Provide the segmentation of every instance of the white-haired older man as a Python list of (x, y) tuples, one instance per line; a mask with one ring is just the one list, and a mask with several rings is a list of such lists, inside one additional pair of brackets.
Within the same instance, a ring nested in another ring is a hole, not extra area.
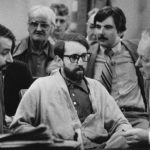
[(13, 55), (15, 59), (16, 59), (20, 60), (24, 62), (28, 65), (33, 77), (39, 77), (47, 75), (46, 69), (47, 65), (47, 63), (53, 60), (54, 55), (53, 51), (53, 47), (51, 43), (48, 41), (49, 37), (53, 32), (55, 26), (55, 22), (56, 18), (55, 14), (49, 7), (41, 5), (36, 5), (38, 6), (34, 6), (29, 10), (28, 15), (28, 28), (29, 36), (22, 40), (16, 48)]

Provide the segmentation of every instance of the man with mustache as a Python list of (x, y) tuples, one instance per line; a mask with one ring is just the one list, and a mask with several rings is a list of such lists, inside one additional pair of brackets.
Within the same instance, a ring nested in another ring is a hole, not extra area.
[(48, 126), (51, 131), (52, 131), (53, 135), (64, 140), (73, 140), (77, 141), (81, 143), (82, 150), (84, 145), (84, 148), (95, 149), (98, 147), (104, 146), (109, 147), (109, 142), (101, 145), (105, 140), (105, 142), (110, 138), (111, 144), (113, 140), (112, 138), (114, 134), (121, 138), (119, 134), (131, 128), (131, 126), (118, 107), (113, 98), (107, 91), (102, 84), (95, 80), (85, 77), (85, 71), (87, 63), (90, 57), (90, 53), (87, 53), (89, 47), (87, 42), (85, 38), (81, 35), (76, 33), (67, 35), (68, 38), (65, 38), (65, 41), (58, 41), (54, 47), (55, 57), (62, 60), (62, 67), (56, 71), (50, 76), (40, 78), (35, 81), (27, 91), (23, 97), (19, 105), (13, 121), (11, 125), (11, 129), (15, 132), (23, 132), (28, 131), (35, 128), (41, 124)]
[(21, 60), (27, 64), (31, 72), (33, 77), (39, 77), (47, 75), (46, 69), (47, 67), (47, 63), (53, 60), (54, 56), (53, 50), (53, 46), (49, 41), (48, 39), (52, 34), (54, 30), (56, 17), (54, 12), (48, 7), (47, 6), (37, 5), (39, 6), (34, 6), (29, 10), (28, 17), (28, 28), (29, 36), (21, 41), (16, 48), (13, 55), (15, 59)]
[(137, 67), (135, 67), (135, 63), (138, 57), (136, 50), (138, 46), (127, 40), (122, 39), (126, 28), (126, 20), (125, 16), (123, 12), (120, 8), (116, 7), (112, 7), (108, 6), (98, 11), (94, 19), (94, 24), (95, 24), (98, 41), (99, 42), (91, 46), (90, 51), (92, 54), (89, 62), (87, 66), (87, 70), (86, 75), (89, 77), (96, 79), (102, 83), (114, 98), (122, 111), (132, 125), (132, 126), (146, 129), (149, 125), (147, 110), (147, 102), (145, 97), (144, 88), (144, 84), (142, 76)]
[(13, 62), (13, 58), (12, 57), (11, 52), (14, 48), (15, 44), (15, 38), (13, 34), (9, 29), (4, 26), (0, 24), (0, 133), (4, 133), (4, 127), (5, 115), (4, 104), (3, 87), (3, 70), (5, 70), (8, 64), (9, 64)]

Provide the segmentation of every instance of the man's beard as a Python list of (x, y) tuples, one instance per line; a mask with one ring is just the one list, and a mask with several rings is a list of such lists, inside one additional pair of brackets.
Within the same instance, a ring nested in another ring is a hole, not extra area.
[(79, 82), (83, 79), (85, 71), (85, 69), (84, 68), (80, 66), (81, 67), (79, 67), (72, 71), (71, 72), (68, 68), (64, 67), (64, 72), (67, 78), (73, 81), (75, 81)]

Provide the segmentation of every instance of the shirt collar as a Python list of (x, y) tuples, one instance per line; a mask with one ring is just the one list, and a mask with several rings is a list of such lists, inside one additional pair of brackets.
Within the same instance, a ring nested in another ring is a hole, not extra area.
[(73, 85), (82, 89), (84, 92), (89, 93), (88, 88), (84, 79), (80, 82), (82, 83), (72, 83), (71, 81), (67, 80), (66, 81), (67, 86), (70, 87), (72, 85)]
[(46, 47), (41, 51), (35, 51), (32, 49), (31, 48), (31, 53), (40, 55), (44, 53), (47, 57), (48, 56), (48, 52), (49, 46), (47, 44)]
[[(44, 47), (43, 47), (41, 51), (36, 51), (32, 48), (30, 43), (27, 45), (29, 46), (28, 49), (30, 49), (31, 47), (30, 53), (34, 53), (40, 55), (44, 53), (47, 57), (48, 55), (49, 46), (50, 46), (48, 42), (47, 42)], [(30, 42), (30, 41), (29, 40), (29, 42)]]
[[(117, 43), (112, 49), (112, 50), (116, 55), (116, 53), (120, 53), (121, 51), (121, 39), (120, 42)], [(106, 48), (105, 48), (101, 46), (100, 45), (100, 49), (103, 54), (104, 52)]]
[(117, 42), (119, 43), (113, 47), (112, 50), (114, 53), (120, 53), (121, 51), (121, 42)]

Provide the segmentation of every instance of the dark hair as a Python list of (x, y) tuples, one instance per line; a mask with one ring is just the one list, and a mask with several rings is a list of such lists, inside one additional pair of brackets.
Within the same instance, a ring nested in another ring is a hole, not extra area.
[(0, 37), (2, 37), (10, 39), (12, 42), (11, 52), (12, 54), (15, 47), (15, 37), (13, 33), (12, 34), (11, 30), (4, 26), (0, 24)]
[(69, 11), (67, 6), (63, 4), (53, 4), (49, 7), (56, 13), (54, 14), (61, 16), (65, 16), (69, 14)]
[(94, 23), (95, 25), (97, 21), (101, 22), (105, 20), (107, 18), (111, 16), (112, 16), (112, 17), (114, 20), (115, 25), (118, 32), (121, 33), (125, 31), (126, 29), (126, 19), (125, 15), (121, 9), (117, 7), (116, 7), (107, 6), (103, 8), (98, 11), (94, 18)]
[(65, 49), (65, 41), (73, 41), (77, 42), (81, 44), (88, 50), (89, 48), (88, 42), (87, 42), (86, 38), (82, 35), (78, 33), (72, 33), (68, 34), (65, 34), (62, 36), (61, 37), (59, 41), (58, 40), (54, 46), (54, 54), (57, 55), (62, 59), (64, 55)]

